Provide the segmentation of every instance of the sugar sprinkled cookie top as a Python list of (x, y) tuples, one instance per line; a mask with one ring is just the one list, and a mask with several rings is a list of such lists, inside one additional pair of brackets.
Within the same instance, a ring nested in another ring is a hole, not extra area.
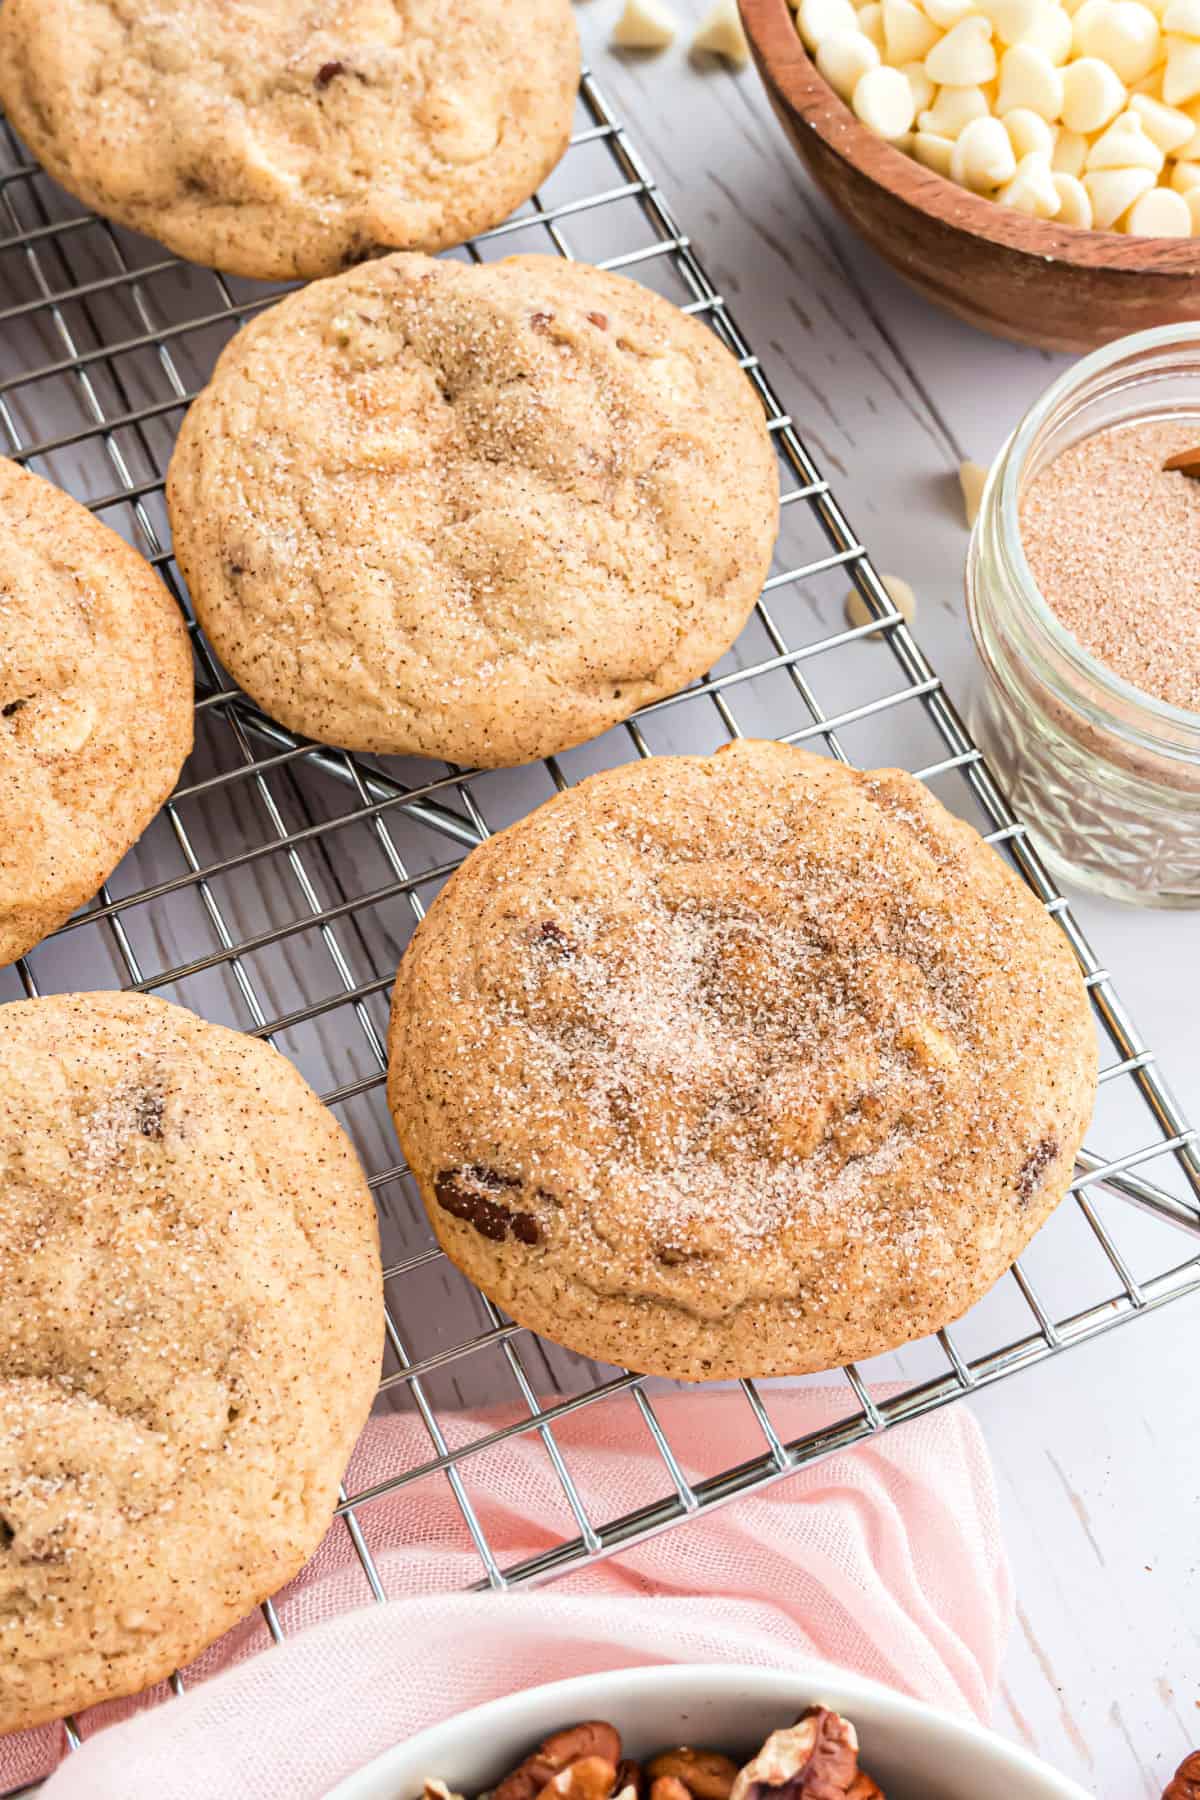
[(1011, 1261), (1064, 1188), (1092, 1099), (1096, 1050), (1085, 990), (1063, 936), (1000, 858), (904, 773), (864, 775), (781, 745), (741, 742), (714, 758), (666, 758), (608, 771), (569, 791), (472, 855), (432, 908), (402, 963), (393, 1006), (390, 1094), (400, 1136), (445, 1246), (515, 1317), (580, 1350), (662, 1374), (795, 1372), (888, 1347), (958, 1315)]
[(436, 756), (492, 766), (529, 760), (584, 740), (706, 671), (737, 637), (767, 574), (777, 526), (779, 476), (760, 400), (733, 358), (707, 326), (631, 280), (552, 257), (524, 256), (481, 266), (401, 254), (289, 296), (238, 333), (185, 420), (169, 473), (168, 494), (177, 554), (203, 624), (224, 664), (266, 711), (289, 727), (346, 748)]
[(149, 1684), (188, 1660), (292, 1576), (325, 1532), (350, 1450), (372, 1401), (382, 1352), (381, 1282), (373, 1202), (348, 1140), (292, 1067), (266, 1045), (139, 994), (68, 995), (0, 1007), (0, 1731), (10, 1731)]
[(173, 0), (169, 7), (136, 0), (6, 0), (0, 14), (0, 98), (14, 125), (55, 178), (102, 214), (158, 238), (181, 255), (237, 274), (273, 278), (322, 275), (388, 248), (440, 249), (500, 222), (538, 186), (564, 153), (570, 133), (579, 73), (578, 40), (569, 0), (265, 0)]
[(0, 821), (0, 966), (26, 952), (93, 895), (172, 790), (192, 741), (192, 666), (186, 628), (174, 600), (146, 562), (108, 527), (59, 489), (11, 461), (0, 458)]

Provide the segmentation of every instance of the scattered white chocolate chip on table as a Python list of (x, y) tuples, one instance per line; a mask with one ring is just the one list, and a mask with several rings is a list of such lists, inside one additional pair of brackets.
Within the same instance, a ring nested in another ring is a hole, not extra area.
[(1200, 0), (864, 0), (798, 0), (796, 28), (824, 77), (863, 123), (941, 176), (1008, 207), (1065, 226), (1164, 237), (1200, 236)]
[(692, 50), (712, 53), (739, 67), (748, 62), (750, 53), (735, 0), (717, 0), (702, 21), (692, 41)]
[[(916, 600), (913, 588), (905, 579), (885, 573), (880, 578), (894, 606), (908, 626), (912, 624), (916, 611)], [(876, 617), (857, 589), (850, 589), (845, 596), (844, 608), (847, 622), (853, 629), (871, 623)], [(884, 634), (880, 628), (867, 634), (872, 638), (879, 638)]]
[(968, 529), (973, 526), (978, 513), (989, 469), (975, 461), (965, 460), (960, 465), (958, 473)]
[(616, 47), (652, 50), (664, 49), (674, 42), (678, 31), (678, 23), (674, 15), (662, 0), (626, 0), (623, 11), (612, 31), (610, 42)]

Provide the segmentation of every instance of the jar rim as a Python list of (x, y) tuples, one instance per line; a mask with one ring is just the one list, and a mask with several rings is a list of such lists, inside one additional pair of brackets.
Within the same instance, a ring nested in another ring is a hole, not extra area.
[(1178, 707), (1132, 684), (1087, 650), (1055, 614), (1035, 580), (1025, 555), (1019, 520), (1019, 480), (1034, 441), (1058, 406), (1098, 375), (1141, 353), (1192, 343), (1197, 347), (1197, 369), (1200, 374), (1200, 318), (1194, 321), (1151, 328), (1119, 338), (1080, 359), (1055, 379), (1028, 409), (1001, 450), (986, 486), (995, 487), (1000, 529), (1022, 587), (1040, 628), (1060, 655), (1097, 688), (1112, 695), (1124, 708), (1137, 707), (1154, 721), (1176, 732), (1200, 734), (1200, 712)]

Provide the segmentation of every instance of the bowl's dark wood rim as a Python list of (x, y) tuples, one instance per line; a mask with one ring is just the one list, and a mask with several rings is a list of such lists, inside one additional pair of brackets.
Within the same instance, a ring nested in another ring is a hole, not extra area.
[[(787, 0), (739, 0), (745, 30), (760, 72), (774, 100), (800, 124), (816, 132), (835, 155), (918, 212), (976, 238), (1036, 257), (1089, 270), (1138, 271), (1147, 277), (1200, 275), (1200, 239), (1151, 238), (1069, 227), (1032, 219), (959, 187), (880, 138), (861, 123), (820, 74), (803, 45)], [(1196, 306), (1200, 314), (1200, 286)]]

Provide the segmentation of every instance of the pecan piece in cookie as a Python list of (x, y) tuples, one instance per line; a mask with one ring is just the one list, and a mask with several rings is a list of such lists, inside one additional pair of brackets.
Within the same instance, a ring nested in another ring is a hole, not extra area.
[(1024, 1202), (1028, 1202), (1036, 1190), (1043, 1175), (1058, 1153), (1058, 1142), (1052, 1135), (1040, 1140), (1021, 1165), (1017, 1176), (1016, 1187), (1019, 1198)]
[(441, 1171), (435, 1178), (435, 1199), (444, 1211), (467, 1222), (484, 1237), (496, 1242), (504, 1242), (510, 1234), (523, 1244), (534, 1245), (540, 1241), (541, 1231), (537, 1219), (526, 1211), (508, 1206), (494, 1196), (502, 1189), (521, 1186), (519, 1179), (479, 1165)]

